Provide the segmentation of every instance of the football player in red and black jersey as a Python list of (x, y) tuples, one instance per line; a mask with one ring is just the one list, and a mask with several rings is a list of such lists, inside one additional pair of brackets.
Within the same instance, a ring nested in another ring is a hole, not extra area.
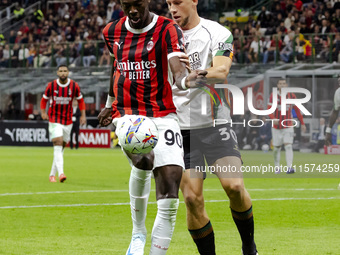
[[(284, 145), (286, 156), (287, 169), (286, 173), (291, 174), (295, 173), (295, 169), (292, 167), (293, 163), (293, 149), (294, 131), (292, 117), (292, 110), (294, 109), (301, 124), (301, 128), (302, 132), (306, 132), (306, 127), (304, 123), (303, 117), (299, 109), (296, 105), (288, 105), (285, 113), (281, 113), (281, 89), (288, 86), (285, 78), (279, 78), (277, 85), (278, 90), (277, 101), (278, 106), (274, 113), (270, 114), (269, 117), (273, 119), (272, 136), (272, 140), (274, 148), (274, 155), (275, 173), (279, 174), (281, 172), (280, 163), (280, 159), (281, 149), (282, 145)], [(268, 109), (270, 109), (273, 103), (273, 93), (269, 97)], [(287, 99), (293, 99), (297, 96), (293, 93), (287, 93)]]
[[(334, 105), (332, 111), (330, 112), (329, 123), (327, 127), (325, 133), (326, 131), (325, 145), (328, 146), (332, 145), (332, 133), (331, 135), (332, 128), (336, 121), (339, 115), (340, 109), (340, 87), (338, 88), (336, 90), (334, 96)], [(338, 77), (338, 85), (340, 86), (340, 77)], [(340, 187), (340, 184), (339, 185)]]
[[(182, 64), (179, 58), (184, 52), (184, 42), (182, 32), (174, 21), (149, 12), (149, 0), (121, 0), (122, 7), (126, 16), (116, 21), (110, 23), (103, 29), (103, 36), (110, 53), (115, 57), (114, 68), (106, 107), (98, 116), (101, 125), (107, 125), (110, 121), (109, 116), (112, 110), (112, 122), (117, 123), (118, 119), (126, 115), (138, 115), (150, 117), (157, 127), (159, 132), (159, 140), (156, 147), (151, 153), (144, 155), (126, 154), (132, 167), (129, 186), (131, 210), (133, 223), (132, 240), (126, 254), (143, 254), (146, 237), (145, 221), (147, 204), (150, 191), (151, 171), (154, 173), (156, 185), (156, 194), (158, 211), (152, 232), (152, 241), (150, 253), (160, 255), (166, 254), (172, 237), (179, 202), (178, 197), (179, 186), (184, 166), (183, 157), (182, 139), (174, 105), (171, 86), (174, 82), (180, 89), (184, 90), (191, 87), (204, 86), (206, 71), (193, 71), (188, 75), (184, 64)], [(119, 125), (115, 131), (119, 134)]]
[[(66, 179), (63, 168), (63, 149), (69, 140), (72, 127), (72, 121), (73, 109), (72, 102), (74, 98), (78, 101), (80, 112), (81, 110), (80, 124), (82, 125), (86, 123), (85, 104), (78, 83), (68, 78), (69, 72), (68, 67), (64, 65), (58, 66), (57, 74), (59, 78), (49, 83), (48, 84), (42, 97), (40, 106), (42, 119), (49, 120), (49, 136), (53, 143), (54, 150), (54, 154), (52, 166), (49, 178), (50, 182), (56, 182), (56, 172), (58, 172), (60, 182), (64, 182)], [(48, 100), (50, 101), (48, 115), (45, 110)]]

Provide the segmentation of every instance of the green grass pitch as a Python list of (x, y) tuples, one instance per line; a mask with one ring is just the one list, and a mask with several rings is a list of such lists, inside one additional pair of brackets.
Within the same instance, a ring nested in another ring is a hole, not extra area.
[[(129, 204), (128, 183), (130, 168), (127, 161), (119, 149), (87, 149), (71, 150), (67, 147), (64, 154), (65, 172), (68, 178), (65, 183), (49, 183), (48, 178), (51, 166), (53, 151), (52, 147), (44, 148), (22, 147), (0, 147), (0, 254), (107, 254), (124, 255), (129, 244), (131, 236), (131, 224)], [(340, 255), (340, 191), (338, 187), (340, 180), (340, 173), (327, 174), (316, 171), (305, 173), (298, 170), (294, 175), (280, 174), (245, 174), (245, 184), (253, 200), (255, 224), (255, 238), (260, 255), (318, 255)], [(206, 207), (215, 231), (217, 255), (241, 255), (241, 242), (229, 210), (229, 203), (216, 178), (211, 177), (205, 181), (205, 193)], [(180, 194), (180, 204), (173, 239), (167, 255), (191, 255), (198, 254), (186, 228), (185, 206)], [(340, 164), (340, 155), (305, 154), (294, 152), (294, 163), (303, 167), (307, 164)], [(272, 164), (272, 152), (264, 153), (260, 151), (242, 151), (244, 166)], [(153, 181), (147, 218), (148, 238), (144, 253), (147, 254), (150, 247), (150, 235), (156, 212), (155, 195)], [(284, 153), (282, 153), (282, 164), (284, 161)]]

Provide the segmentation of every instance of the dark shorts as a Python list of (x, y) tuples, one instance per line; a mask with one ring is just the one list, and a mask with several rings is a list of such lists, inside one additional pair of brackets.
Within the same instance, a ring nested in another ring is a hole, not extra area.
[(196, 166), (205, 167), (205, 160), (208, 165), (212, 165), (215, 161), (221, 158), (228, 156), (235, 156), (241, 159), (241, 155), (239, 151), (236, 133), (231, 129), (229, 125), (224, 124), (213, 127), (199, 129), (187, 130), (181, 130), (183, 138), (184, 155), (185, 169), (192, 169), (198, 167)]

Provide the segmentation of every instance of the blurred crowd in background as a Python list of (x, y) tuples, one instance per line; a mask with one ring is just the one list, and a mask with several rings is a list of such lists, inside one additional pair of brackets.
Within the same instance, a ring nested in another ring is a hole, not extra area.
[[(83, 66), (110, 64), (110, 57), (101, 36), (101, 32), (104, 26), (111, 20), (116, 20), (124, 16), (119, 0), (100, 0), (98, 1), (73, 1), (62, 3), (50, 4), (44, 8), (40, 9), (36, 8), (30, 15), (26, 15), (24, 11), (21, 11), (17, 19), (23, 21), (20, 27), (16, 30), (11, 30), (8, 36), (2, 35), (0, 39), (0, 67), (8, 67), (11, 61), (11, 67), (17, 67), (30, 66), (35, 67), (65, 64), (67, 56), (70, 65)], [(167, 8), (162, 1), (152, 1), (151, 7), (154, 12), (160, 15), (168, 15), (165, 11)], [(2, 1), (2, 9), (13, 3), (9, 1)], [(15, 10), (25, 10), (19, 3), (17, 3)], [(6, 18), (7, 13), (4, 11), (1, 18)]]
[[(109, 54), (101, 37), (101, 29), (111, 20), (115, 20), (124, 16), (119, 0), (96, 0), (68, 1), (56, 3), (50, 3), (43, 1), (40, 9), (36, 8), (29, 13), (25, 13), (25, 8), (35, 1), (21, 1), (2, 0), (0, 9), (4, 10), (13, 3), (17, 3), (14, 10), (16, 19), (23, 21), (17, 29), (12, 29), (8, 35), (0, 34), (0, 67), (47, 67), (67, 64), (74, 66), (109, 65), (111, 60)], [(263, 6), (257, 16), (251, 12), (247, 18), (247, 22), (227, 21), (223, 24), (231, 30), (234, 36), (235, 63), (252, 63), (257, 62), (266, 64), (271, 61), (278, 63), (283, 63), (314, 60), (321, 62), (339, 62), (340, 38), (340, 2), (330, 1), (304, 0), (274, 0), (269, 7)], [(171, 17), (165, 0), (152, 0), (149, 7), (155, 14)], [(5, 19), (8, 14), (3, 10), (1, 19)], [(206, 16), (208, 13), (200, 12), (201, 16)]]
[[(275, 61), (277, 59), (285, 63), (295, 61), (308, 60), (313, 56), (321, 62), (327, 62), (331, 59), (335, 61), (339, 62), (340, 39), (340, 2), (331, 1), (285, 0), (273, 0), (270, 9), (263, 6), (260, 13), (256, 18), (250, 15), (247, 24), (242, 29), (235, 23), (231, 26), (235, 41), (235, 46), (236, 57), (238, 62), (243, 58), (248, 63), (258, 62), (267, 63), (269, 58)], [(243, 47), (243, 56), (240, 53)]]

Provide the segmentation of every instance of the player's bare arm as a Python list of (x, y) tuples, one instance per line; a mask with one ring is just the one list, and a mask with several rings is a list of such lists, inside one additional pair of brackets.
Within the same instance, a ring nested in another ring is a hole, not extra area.
[(224, 56), (215, 56), (213, 59), (213, 66), (205, 70), (208, 72), (206, 76), (207, 80), (207, 83), (211, 84), (220, 83), (224, 83), (226, 80), (230, 70), (232, 63), (232, 62), (231, 58)]
[(81, 110), (81, 116), (79, 120), (80, 121), (80, 125), (85, 125), (86, 123), (86, 111), (85, 110)]
[[(300, 110), (295, 106), (292, 108), (294, 109), (301, 124), (301, 130), (304, 134), (305, 133), (307, 129), (306, 128), (305, 123), (304, 125), (303, 115), (302, 115)], [(294, 97), (296, 97), (295, 94)]]
[[(230, 70), (232, 63), (232, 62), (231, 58), (223, 56), (215, 56), (213, 59), (213, 66), (210, 68), (206, 69), (207, 73), (206, 77), (207, 79), (206, 83), (211, 84), (220, 83), (224, 83), (226, 80)], [(183, 55), (179, 57), (181, 62), (185, 64), (190, 73), (192, 71), (190, 68), (188, 56), (183, 54)]]
[(48, 120), (49, 119), (47, 114), (45, 110), (46, 109), (41, 109), (41, 116), (43, 120)]
[(189, 73), (192, 71), (190, 65), (189, 57), (185, 48), (184, 46), (183, 50), (184, 49), (185, 54), (180, 55), (179, 58), (181, 62), (185, 64), (185, 66)]
[(48, 114), (46, 112), (46, 107), (48, 99), (43, 96), (40, 103), (41, 117), (44, 120), (49, 120)]
[(113, 79), (114, 65), (112, 65), (110, 75), (110, 84), (108, 96), (107, 104), (104, 109), (100, 112), (98, 116), (99, 124), (104, 127), (109, 125), (112, 121), (111, 113), (112, 111), (112, 103), (114, 99), (113, 88)]

